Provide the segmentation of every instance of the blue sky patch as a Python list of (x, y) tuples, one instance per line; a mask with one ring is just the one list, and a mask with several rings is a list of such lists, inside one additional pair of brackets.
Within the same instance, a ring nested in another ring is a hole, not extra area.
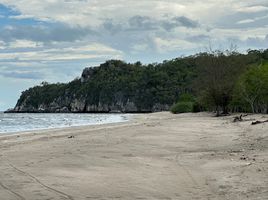
[(14, 9), (7, 7), (2, 4), (0, 4), (0, 24), (1, 26), (5, 26), (10, 25), (10, 26), (21, 25), (32, 25), (41, 24), (43, 25), (48, 24), (48, 23), (36, 20), (32, 18), (21, 18), (23, 19), (15, 18), (21, 15), (22, 14)]

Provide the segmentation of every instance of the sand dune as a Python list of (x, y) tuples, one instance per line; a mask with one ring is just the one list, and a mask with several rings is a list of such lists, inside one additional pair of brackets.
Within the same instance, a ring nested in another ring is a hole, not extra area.
[[(268, 123), (252, 126), (249, 121), (232, 123), (233, 116), (217, 118), (208, 113), (173, 115), (167, 112), (159, 113), (138, 115), (129, 122), (97, 126), (68, 128), (34, 132), (0, 137), (0, 200), (62, 200), (66, 199), (73, 200), (96, 199), (167, 199), (184, 200), (205, 199), (235, 199), (267, 199), (268, 195)], [(245, 118), (259, 120), (268, 119), (267, 115), (250, 115)]]

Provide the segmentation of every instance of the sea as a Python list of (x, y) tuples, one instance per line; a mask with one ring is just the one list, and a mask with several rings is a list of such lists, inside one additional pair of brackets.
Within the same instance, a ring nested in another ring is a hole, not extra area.
[(132, 114), (72, 114), (67, 114), (63, 113), (59, 114), (43, 113), (6, 113), (0, 112), (0, 134), (14, 133), (28, 131), (49, 129), (56, 128), (72, 127), (77, 126), (95, 125), (113, 123), (124, 122), (129, 120)]

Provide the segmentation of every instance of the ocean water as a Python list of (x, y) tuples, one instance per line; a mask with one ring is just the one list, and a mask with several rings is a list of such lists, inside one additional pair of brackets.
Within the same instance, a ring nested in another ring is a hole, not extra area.
[(56, 128), (70, 127), (74, 126), (93, 125), (101, 124), (114, 123), (128, 121), (130, 117), (130, 114), (58, 114), (22, 113), (0, 113), (0, 134), (11, 133), (26, 131), (38, 130)]

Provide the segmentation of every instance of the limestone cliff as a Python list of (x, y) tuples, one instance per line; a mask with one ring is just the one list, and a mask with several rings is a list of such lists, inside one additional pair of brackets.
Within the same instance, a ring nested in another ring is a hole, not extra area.
[(185, 68), (189, 71), (189, 75), (192, 76), (193, 72), (190, 73), (189, 66), (185, 65), (179, 66), (173, 66), (166, 68), (161, 65), (152, 65), (144, 66), (140, 63), (130, 64), (116, 60), (112, 60), (104, 63), (97, 67), (90, 67), (83, 70), (81, 77), (65, 84), (58, 83), (56, 84), (51, 84), (44, 82), (41, 85), (30, 88), (22, 93), (14, 109), (7, 112), (47, 112), (51, 113), (72, 112), (123, 112), (127, 113), (140, 112), (152, 112), (169, 110), (170, 106), (177, 101), (180, 92), (188, 90), (186, 80), (191, 78), (185, 71), (183, 76), (177, 72)]

